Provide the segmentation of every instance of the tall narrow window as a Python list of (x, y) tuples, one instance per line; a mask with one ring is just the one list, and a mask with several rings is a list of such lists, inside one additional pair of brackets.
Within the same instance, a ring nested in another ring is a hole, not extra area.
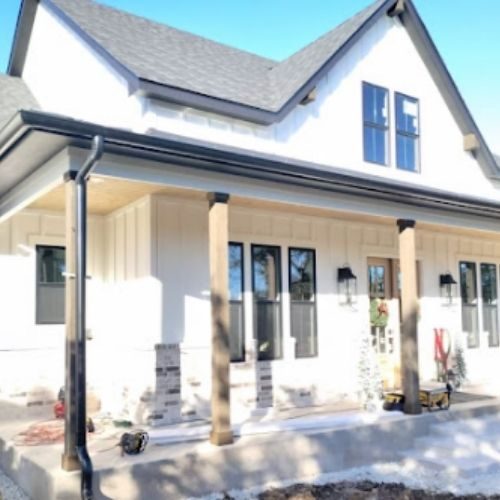
[(497, 282), (496, 265), (483, 263), (480, 265), (481, 275), (481, 289), (483, 320), (483, 331), (488, 332), (488, 341), (489, 347), (499, 347), (499, 341), (498, 315), (497, 304)]
[(65, 264), (65, 249), (61, 247), (49, 246), (36, 246), (36, 274), (37, 278), (36, 287), (36, 324), (63, 324), (65, 319), (65, 280), (64, 276)]
[(417, 172), (419, 169), (419, 105), (417, 99), (397, 93), (395, 94), (396, 106), (396, 160), (397, 168), (404, 170)]
[(243, 293), (243, 245), (240, 243), (229, 243), (229, 292), (230, 314), (230, 344), (231, 362), (237, 362), (244, 361), (245, 356), (244, 345), (244, 316)]
[(478, 320), (477, 297), (476, 264), (472, 262), (460, 262), (460, 283), (462, 306), (462, 329), (467, 335), (467, 347), (472, 348), (479, 347), (479, 331)]
[(363, 83), (363, 127), (364, 149), (364, 160), (370, 162), (386, 165), (389, 163), (389, 121), (388, 90), (368, 83)]
[(306, 249), (289, 248), (289, 282), (291, 317), (291, 334), (296, 339), (295, 352), (297, 358), (317, 356), (316, 306), (315, 250)]
[(282, 358), (281, 299), (281, 269), (280, 248), (272, 246), (252, 245), (252, 273), (254, 304), (254, 322), (255, 336), (257, 340), (258, 360), (269, 360)]

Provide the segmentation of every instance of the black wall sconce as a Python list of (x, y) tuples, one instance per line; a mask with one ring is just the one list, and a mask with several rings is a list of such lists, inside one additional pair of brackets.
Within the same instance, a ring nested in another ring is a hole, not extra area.
[(445, 304), (448, 305), (452, 304), (454, 293), (454, 288), (457, 284), (456, 280), (452, 277), (451, 273), (448, 272), (439, 276), (439, 280), (441, 296), (444, 300)]
[(347, 264), (342, 267), (338, 268), (337, 277), (338, 288), (340, 303), (342, 304), (351, 305), (355, 303), (357, 296), (357, 278), (354, 274), (351, 269)]

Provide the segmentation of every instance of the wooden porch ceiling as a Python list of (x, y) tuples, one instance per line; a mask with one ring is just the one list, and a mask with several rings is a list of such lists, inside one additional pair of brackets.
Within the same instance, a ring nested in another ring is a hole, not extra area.
[[(106, 215), (131, 203), (149, 194), (161, 194), (181, 198), (203, 201), (207, 201), (206, 192), (181, 188), (169, 187), (148, 183), (124, 180), (116, 178), (100, 176), (93, 176), (89, 183), (88, 196), (89, 213), (96, 215)], [(311, 216), (365, 223), (370, 224), (382, 224), (396, 228), (396, 222), (394, 218), (352, 213), (279, 202), (272, 202), (259, 199), (232, 196), (229, 205), (259, 210), (266, 210), (305, 216)], [(481, 237), (500, 241), (500, 233), (495, 233), (478, 230), (445, 226), (437, 224), (421, 223), (417, 222), (417, 230), (425, 230), (459, 234), (472, 237)], [(28, 208), (64, 212), (64, 183), (33, 202)]]
[[(106, 177), (93, 176), (88, 185), (88, 209), (90, 214), (97, 215), (106, 215), (135, 201), (149, 194), (166, 194), (166, 195), (187, 197), (191, 199), (206, 199), (204, 193), (196, 191), (160, 186), (155, 184), (138, 182)], [(31, 204), (28, 208), (55, 211), (64, 211), (65, 197), (64, 183), (60, 185)]]

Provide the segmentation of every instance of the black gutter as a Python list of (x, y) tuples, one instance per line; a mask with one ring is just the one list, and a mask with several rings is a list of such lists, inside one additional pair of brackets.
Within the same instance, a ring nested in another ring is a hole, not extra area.
[[(103, 126), (37, 111), (21, 111), (19, 115), (27, 131), (38, 131), (68, 137), (68, 144), (87, 148), (95, 135), (106, 136), (106, 153), (170, 163), (182, 167), (197, 168), (206, 172), (227, 174), (268, 181), (305, 188), (312, 188), (332, 193), (340, 193), (408, 205), (492, 218), (499, 220), (500, 214), (500, 193), (498, 202), (465, 195), (459, 195), (433, 188), (424, 188), (406, 183), (389, 181), (373, 175), (357, 173), (343, 169), (262, 153), (253, 152), (229, 146), (214, 144), (169, 134), (159, 136), (140, 134), (120, 129)], [(0, 145), (3, 138), (0, 132)]]
[(87, 180), (92, 170), (103, 154), (104, 141), (102, 136), (96, 136), (93, 141), (91, 153), (82, 167), (77, 173), (75, 178), (76, 190), (76, 240), (75, 251), (76, 273), (76, 302), (75, 306), (76, 330), (76, 378), (75, 382), (76, 396), (76, 451), (81, 467), (81, 500), (92, 500), (93, 496), (92, 484), (93, 472), (92, 462), (87, 449), (86, 440), (87, 425), (86, 404), (86, 300), (87, 226)]

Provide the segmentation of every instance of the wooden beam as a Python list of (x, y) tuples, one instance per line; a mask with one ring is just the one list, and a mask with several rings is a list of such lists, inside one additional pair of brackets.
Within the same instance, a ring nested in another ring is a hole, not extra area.
[(307, 95), (301, 100), (300, 104), (302, 105), (306, 105), (310, 103), (315, 101), (317, 96), (317, 91), (316, 87), (313, 87)]
[(209, 253), (212, 331), (212, 382), (211, 405), (212, 427), (210, 438), (211, 443), (219, 446), (233, 443), (233, 436), (230, 420), (230, 356), (229, 333), (228, 261), (228, 205), (229, 195), (221, 193), (209, 193)]
[(65, 233), (66, 237), (65, 250), (66, 275), (65, 282), (65, 330), (66, 334), (65, 347), (65, 420), (64, 451), (62, 457), (62, 469), (69, 471), (80, 470), (80, 464), (76, 451), (76, 438), (77, 426), (75, 406), (76, 398), (76, 312), (75, 308), (76, 300), (76, 283), (74, 278), (76, 270), (75, 256), (76, 236), (76, 189), (75, 182), (71, 177), (67, 177), (65, 185)]
[(398, 219), (397, 223), (399, 230), (399, 252), (401, 279), (401, 361), (403, 392), (405, 397), (404, 408), (404, 413), (411, 414), (421, 414), (421, 407), (419, 399), (419, 375), (418, 352), (418, 340), (417, 327), (418, 307), (415, 241), (415, 221), (406, 219)]
[(480, 147), (480, 145), (479, 141), (477, 137), (474, 133), (470, 133), (463, 136), (463, 144), (464, 150), (469, 152), (473, 152), (477, 151)]
[(403, 0), (397, 0), (397, 1), (394, 5), (387, 13), (388, 17), (394, 17), (399, 16), (403, 14), (405, 10), (405, 1)]

